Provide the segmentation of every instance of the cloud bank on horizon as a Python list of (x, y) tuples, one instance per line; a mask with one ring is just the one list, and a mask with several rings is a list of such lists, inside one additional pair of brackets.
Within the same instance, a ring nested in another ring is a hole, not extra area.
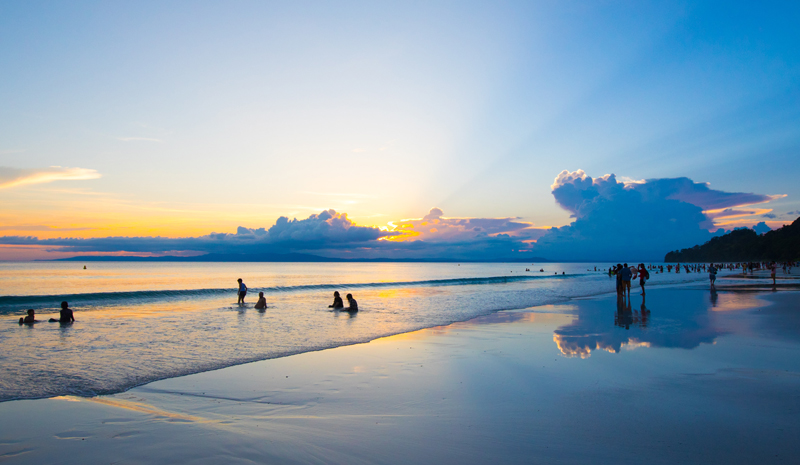
[(53, 251), (81, 254), (115, 254), (184, 255), (212, 253), (235, 254), (280, 253), (310, 253), (339, 258), (373, 258), (507, 261), (533, 259), (605, 261), (661, 260), (666, 252), (703, 243), (724, 230), (716, 227), (714, 221), (742, 214), (768, 214), (769, 209), (753, 209), (747, 207), (768, 202), (782, 196), (718, 191), (688, 178), (667, 178), (636, 181), (619, 181), (614, 174), (593, 178), (581, 170), (571, 172), (564, 169), (556, 178), (551, 188), (556, 204), (571, 213), (574, 222), (562, 227), (543, 228), (517, 218), (448, 218), (440, 208), (434, 208), (422, 218), (396, 221), (383, 228), (356, 225), (343, 213), (330, 209), (299, 220), (282, 216), (269, 228), (238, 228), (236, 233), (212, 233), (204, 236), (181, 238), (149, 237), (122, 237), (41, 239), (25, 236), (0, 236), (0, 244), (15, 246), (38, 246)]

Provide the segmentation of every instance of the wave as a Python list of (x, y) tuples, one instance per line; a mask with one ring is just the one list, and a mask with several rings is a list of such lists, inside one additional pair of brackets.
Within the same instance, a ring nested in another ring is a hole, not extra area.
[[(235, 295), (236, 288), (214, 288), (211, 289), (161, 290), (152, 290), (44, 295), (0, 296), (0, 315), (19, 311), (21, 307), (34, 307), (57, 308), (63, 299), (75, 305), (86, 306), (117, 305), (148, 302), (220, 297), (228, 294)], [(263, 292), (269, 294), (324, 290), (339, 290), (373, 288), (455, 286), (478, 285), (489, 285), (548, 279), (557, 279), (574, 278), (584, 274), (574, 274), (570, 275), (531, 275), (461, 278), (430, 280), (337, 284), (314, 284), (290, 286), (277, 286), (258, 288), (253, 287), (248, 289), (249, 293)]]

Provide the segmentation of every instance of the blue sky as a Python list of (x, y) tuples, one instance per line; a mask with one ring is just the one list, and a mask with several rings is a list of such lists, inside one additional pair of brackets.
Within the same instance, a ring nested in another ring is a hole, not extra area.
[[(162, 2), (4, 2), (0, 10), (0, 146), (0, 223), (7, 237), (0, 260), (49, 255), (38, 241), (20, 239), (132, 237), (199, 238), (214, 232), (235, 235), (238, 227), (269, 229), (281, 216), (303, 220), (332, 208), (359, 226), (389, 229), (407, 219), (421, 219), (438, 207), (460, 233), (440, 237), (417, 224), (422, 242), (470, 244), (461, 220), (493, 220), (488, 237), (508, 233), (531, 246), (545, 228), (568, 226), (577, 219), (553, 197), (553, 181), (563, 170), (583, 172), (595, 179), (611, 173), (624, 182), (684, 177), (722, 192), (773, 196), (770, 201), (737, 210), (756, 214), (713, 218), (712, 230), (765, 222), (775, 227), (795, 219), (800, 208), (797, 157), (800, 141), (798, 5), (787, 1), (760, 5), (741, 2)], [(497, 228), (505, 223), (526, 223), (531, 231)], [(483, 236), (472, 238), (478, 250)]]

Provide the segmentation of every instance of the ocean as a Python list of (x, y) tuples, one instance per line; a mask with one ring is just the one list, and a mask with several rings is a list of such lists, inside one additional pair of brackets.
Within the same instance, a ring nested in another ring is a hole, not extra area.
[[(68, 395), (89, 396), (120, 392), (148, 382), (249, 362), (367, 341), (384, 336), (462, 321), (497, 311), (526, 308), (615, 291), (614, 279), (602, 270), (610, 264), (586, 263), (492, 263), (470, 264), (442, 263), (156, 263), (94, 262), (87, 264), (72, 262), (35, 262), (31, 263), (0, 263), (0, 401)], [(648, 285), (658, 286), (706, 280), (706, 273), (652, 274)], [(354, 314), (329, 311), (335, 289), (343, 296), (352, 292), (361, 310)], [(77, 321), (69, 326), (45, 321), (57, 316), (61, 300), (68, 301)], [(237, 278), (242, 278), (249, 289), (244, 308), (236, 305)], [(29, 307), (35, 309), (39, 325), (21, 326), (16, 323)], [(264, 291), (269, 308), (264, 312), (253, 309), (259, 291)]]

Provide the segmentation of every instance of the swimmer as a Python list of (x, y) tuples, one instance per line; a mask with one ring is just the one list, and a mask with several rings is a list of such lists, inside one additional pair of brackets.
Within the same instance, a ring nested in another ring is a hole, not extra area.
[(39, 320), (35, 320), (35, 314), (34, 309), (28, 309), (27, 312), (27, 316), (23, 318), (21, 317), (19, 320), (19, 325), (28, 324), (26, 325), (31, 325), (35, 323), (39, 323), (40, 321)]
[(256, 309), (266, 309), (267, 307), (266, 299), (265, 298), (263, 292), (259, 292), (259, 298), (257, 302), (254, 307)]
[(352, 294), (347, 294), (346, 297), (348, 301), (349, 305), (350, 306), (342, 310), (352, 312), (357, 312), (358, 310), (358, 306), (357, 301), (353, 298)]
[(73, 312), (68, 306), (68, 302), (62, 300), (60, 314), (60, 319), (50, 318), (49, 322), (71, 323), (75, 321), (74, 317)]
[(329, 305), (329, 308), (338, 309), (340, 309), (344, 307), (343, 302), (338, 291), (334, 291), (334, 300), (332, 305)]

